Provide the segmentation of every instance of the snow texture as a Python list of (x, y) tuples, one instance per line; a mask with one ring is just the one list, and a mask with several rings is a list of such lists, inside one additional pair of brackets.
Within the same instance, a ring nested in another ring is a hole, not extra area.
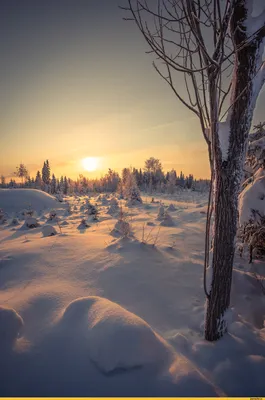
[(63, 322), (69, 326), (69, 330), (73, 328), (73, 339), (78, 340), (79, 336), (85, 337), (87, 344), (88, 355), (95, 364), (103, 371), (107, 373), (119, 369), (128, 369), (143, 366), (147, 364), (160, 362), (167, 357), (167, 349), (164, 343), (145, 321), (118, 305), (106, 299), (95, 296), (78, 299), (68, 305), (64, 313), (63, 318)]
[(38, 211), (61, 207), (63, 207), (53, 197), (46, 193), (42, 191), (34, 189), (0, 189), (0, 206), (3, 210), (9, 214), (19, 212), (24, 209), (30, 206), (34, 211)]

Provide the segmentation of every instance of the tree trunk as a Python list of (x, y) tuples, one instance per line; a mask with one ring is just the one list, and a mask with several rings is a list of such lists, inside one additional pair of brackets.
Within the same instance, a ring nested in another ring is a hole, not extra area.
[[(261, 67), (262, 43), (265, 33), (265, 25), (246, 46), (236, 53), (235, 62), (233, 87), (230, 110), (227, 119), (229, 134), (229, 142), (228, 153), (226, 157), (222, 154), (219, 140), (215, 140), (213, 144), (214, 174), (214, 191), (213, 204), (214, 208), (213, 239), (213, 257), (211, 266), (213, 270), (211, 288), (207, 301), (207, 306), (205, 326), (205, 339), (212, 341), (219, 339), (227, 330), (227, 324), (225, 316), (229, 306), (234, 256), (238, 214), (237, 208), (239, 192), (248, 140), (248, 136), (258, 95), (265, 78), (257, 79)], [(246, 0), (236, 0), (231, 21), (231, 30), (234, 34), (233, 39), (238, 49), (251, 34), (247, 31), (250, 24), (249, 13)], [(218, 132), (214, 132), (213, 138), (219, 137)]]
[(205, 326), (205, 336), (206, 340), (213, 341), (218, 339), (228, 330), (224, 316), (230, 304), (230, 297), (234, 252), (234, 241), (236, 233), (237, 223), (237, 209), (238, 185), (235, 185), (233, 174), (231, 169), (223, 169), (215, 171), (214, 206), (214, 222), (213, 255), (212, 266), (213, 270), (212, 285), (209, 297), (207, 300), (207, 308)]

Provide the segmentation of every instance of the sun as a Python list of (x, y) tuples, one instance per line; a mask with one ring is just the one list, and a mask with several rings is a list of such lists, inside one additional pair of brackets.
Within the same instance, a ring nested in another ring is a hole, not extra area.
[(98, 158), (94, 157), (89, 157), (82, 159), (82, 164), (84, 169), (87, 171), (91, 172), (96, 170), (98, 166)]

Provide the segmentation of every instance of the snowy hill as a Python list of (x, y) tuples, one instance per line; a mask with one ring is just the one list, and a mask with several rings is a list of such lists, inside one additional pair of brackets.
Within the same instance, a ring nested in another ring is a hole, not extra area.
[(62, 208), (62, 204), (59, 203), (55, 198), (48, 194), (40, 190), (32, 189), (0, 189), (0, 208), (2, 208), (4, 212), (10, 214), (19, 212), (30, 207), (37, 212), (57, 208)]

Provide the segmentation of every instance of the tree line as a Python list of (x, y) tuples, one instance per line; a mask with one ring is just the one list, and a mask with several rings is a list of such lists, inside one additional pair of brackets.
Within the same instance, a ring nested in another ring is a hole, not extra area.
[(49, 160), (44, 161), (42, 169), (38, 170), (35, 177), (31, 177), (25, 164), (21, 163), (17, 166), (16, 171), (14, 175), (20, 179), (20, 183), (14, 179), (10, 179), (8, 183), (6, 179), (2, 174), (1, 179), (0, 187), (5, 188), (32, 188), (42, 190), (51, 194), (61, 193), (66, 194), (95, 192), (99, 193), (104, 192), (121, 192), (122, 185), (125, 181), (129, 171), (134, 175), (138, 188), (142, 191), (150, 194), (154, 192), (174, 194), (178, 190), (187, 189), (204, 191), (208, 189), (210, 182), (206, 179), (202, 179), (196, 180), (192, 174), (185, 176), (181, 170), (178, 175), (175, 169), (165, 172), (159, 159), (151, 157), (145, 161), (144, 168), (123, 168), (121, 174), (109, 168), (107, 173), (103, 177), (91, 179), (81, 174), (77, 179), (71, 179), (66, 176), (57, 177), (51, 171)]

